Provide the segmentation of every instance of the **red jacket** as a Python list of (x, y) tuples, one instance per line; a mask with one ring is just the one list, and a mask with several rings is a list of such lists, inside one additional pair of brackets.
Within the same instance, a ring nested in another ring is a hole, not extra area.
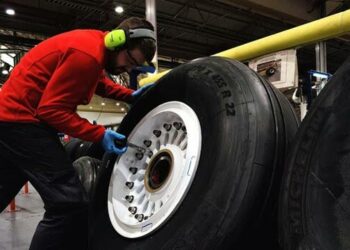
[(45, 40), (29, 51), (13, 69), (9, 78), (5, 83), (0, 92), (0, 121), (12, 122), (37, 123), (42, 121), (62, 132), (74, 137), (96, 142), (101, 140), (105, 130), (103, 126), (89, 124), (88, 120), (80, 117), (76, 112), (77, 105), (88, 104), (94, 93), (103, 97), (128, 101), (133, 91), (113, 82), (104, 75), (105, 54), (106, 50), (103, 39), (105, 33), (97, 30), (76, 30), (61, 34)]

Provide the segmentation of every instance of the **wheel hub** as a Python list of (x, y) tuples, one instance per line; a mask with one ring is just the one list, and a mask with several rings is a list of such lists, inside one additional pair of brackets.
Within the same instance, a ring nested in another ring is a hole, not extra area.
[(145, 185), (146, 189), (150, 192), (155, 192), (163, 187), (170, 175), (173, 165), (173, 156), (170, 150), (163, 150), (156, 154), (151, 160), (146, 171), (145, 178)]
[(108, 214), (114, 229), (121, 235), (128, 238), (137, 238), (142, 237), (161, 227), (175, 212), (182, 202), (190, 188), (196, 172), (200, 156), (202, 135), (198, 117), (190, 107), (183, 103), (174, 101), (162, 104), (150, 111), (135, 127), (128, 137), (129, 142), (147, 148), (145, 152), (129, 147), (126, 153), (120, 156), (115, 163), (109, 184), (108, 197)]

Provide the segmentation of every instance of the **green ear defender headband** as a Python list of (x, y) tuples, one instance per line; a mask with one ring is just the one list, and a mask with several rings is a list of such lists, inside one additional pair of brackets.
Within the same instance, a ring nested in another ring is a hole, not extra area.
[(104, 38), (104, 42), (107, 49), (114, 50), (117, 48), (120, 48), (127, 44), (130, 39), (139, 38), (149, 38), (155, 40), (156, 40), (155, 36), (154, 31), (146, 28), (134, 28), (136, 29), (131, 29), (127, 31), (122, 29), (119, 29), (113, 30), (106, 34)]

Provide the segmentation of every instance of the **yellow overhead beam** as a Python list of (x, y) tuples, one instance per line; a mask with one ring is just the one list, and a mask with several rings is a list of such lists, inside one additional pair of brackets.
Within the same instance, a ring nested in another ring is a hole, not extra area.
[[(301, 46), (340, 36), (350, 31), (350, 10), (349, 10), (333, 15), (284, 31), (235, 47), (213, 55), (214, 56), (218, 56), (225, 57), (242, 61), (258, 57), (263, 55), (282, 50)], [(154, 82), (171, 70), (169, 70), (164, 72), (145, 78), (140, 81), (140, 86)]]

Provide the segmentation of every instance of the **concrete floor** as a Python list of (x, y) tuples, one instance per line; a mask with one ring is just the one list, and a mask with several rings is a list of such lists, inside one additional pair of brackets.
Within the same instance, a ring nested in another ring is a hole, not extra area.
[(24, 194), (22, 189), (16, 197), (16, 206), (19, 210), (15, 212), (9, 212), (5, 210), (0, 215), (0, 250), (28, 250), (30, 245), (31, 240), (34, 233), (37, 225), (43, 216), (44, 212), (43, 203), (40, 197), (33, 187), (29, 186), (29, 194)]

